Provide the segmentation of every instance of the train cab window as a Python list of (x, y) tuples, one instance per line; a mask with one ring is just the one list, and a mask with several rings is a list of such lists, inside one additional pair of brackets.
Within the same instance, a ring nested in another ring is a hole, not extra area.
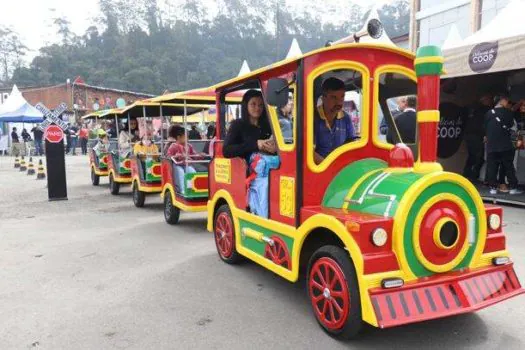
[(288, 103), (282, 107), (269, 107), (270, 117), (278, 147), (282, 150), (288, 151), (293, 149), (295, 144), (295, 135), (296, 131), (295, 127), (296, 115), (296, 88), (294, 83), (289, 88)]
[(348, 150), (364, 146), (367, 141), (367, 116), (368, 90), (366, 84), (363, 88), (363, 81), (369, 81), (363, 78), (364, 71), (357, 69), (336, 69), (327, 71), (316, 76), (313, 82), (313, 120), (313, 155), (314, 169), (319, 166), (321, 170), (342, 153)]
[(376, 126), (375, 131), (375, 136), (379, 142), (384, 145), (393, 145), (399, 143), (406, 143), (412, 150), (416, 158), (417, 156), (417, 142), (418, 142), (416, 113), (417, 107), (417, 86), (414, 74), (407, 74), (396, 72), (385, 71), (376, 75), (376, 82), (378, 97), (376, 109), (377, 113), (375, 121)]
[[(259, 80), (247, 82), (226, 93), (221, 99), (220, 124), (226, 126), (226, 128), (221, 128), (221, 133), (223, 144), (223, 155), (228, 158), (239, 157), (249, 160), (250, 156), (259, 152), (270, 154), (276, 154), (276, 146), (271, 124), (268, 108), (265, 103)], [(235, 94), (240, 95), (240, 100), (231, 102), (229, 98)]]

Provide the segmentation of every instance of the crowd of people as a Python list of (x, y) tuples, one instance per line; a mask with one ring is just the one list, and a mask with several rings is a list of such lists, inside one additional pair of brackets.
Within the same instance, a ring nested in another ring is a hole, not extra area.
[(518, 181), (514, 164), (514, 160), (517, 149), (522, 148), (523, 142), (519, 138), (517, 131), (525, 129), (525, 99), (513, 104), (507, 94), (499, 94), (493, 97), (487, 94), (480, 98), (477, 106), (473, 108), (467, 119), (465, 126), (465, 138), (468, 154), (465, 166), (462, 174), (474, 183), (479, 182), (483, 165), (486, 161), (485, 183), (489, 185), (491, 194), (508, 193), (512, 195), (523, 193), (518, 187)]
[[(35, 125), (29, 131), (24, 127), (19, 135), (18, 127), (12, 127), (10, 134), (11, 140), (11, 146), (9, 152), (10, 155), (15, 156), (23, 156), (30, 155), (41, 156), (45, 154), (44, 139), (44, 132), (40, 127)], [(66, 140), (65, 147), (65, 152), (68, 154), (76, 155), (76, 148), (80, 146), (82, 155), (87, 155), (87, 148), (89, 132), (87, 125), (81, 125), (73, 122), (64, 132)]]

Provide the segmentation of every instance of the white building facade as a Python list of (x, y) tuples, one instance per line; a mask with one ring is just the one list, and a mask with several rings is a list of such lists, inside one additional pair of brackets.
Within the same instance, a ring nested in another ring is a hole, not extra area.
[[(493, 19), (511, 0), (411, 0), (411, 4), (412, 12), (410, 30), (410, 48), (415, 51), (419, 46), (428, 45), (433, 45), (442, 46), (446, 39), (452, 27), (455, 26), (462, 40), (483, 27)], [(520, 25), (516, 23), (508, 25)]]

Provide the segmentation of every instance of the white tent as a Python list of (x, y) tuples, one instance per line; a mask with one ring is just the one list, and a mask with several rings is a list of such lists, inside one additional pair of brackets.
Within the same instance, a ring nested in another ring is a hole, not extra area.
[(251, 72), (251, 71), (246, 60), (244, 60), (242, 64), (241, 68), (239, 72), (238, 77), (247, 74)]
[(513, 0), (490, 22), (483, 28), (465, 39), (460, 43), (444, 49), (446, 77), (453, 77), (513, 70), (525, 68), (525, 26), (520, 25), (525, 9), (525, 0)]
[(442, 46), (442, 50), (448, 49), (462, 45), (462, 39), (458, 29), (456, 25), (452, 24), (447, 35), (447, 37), (444, 42)]
[(302, 56), (303, 54), (296, 39), (297, 38), (293, 38), (290, 48), (286, 57), (286, 59), (288, 59)]
[(0, 105), (0, 122), (34, 123), (39, 123), (43, 121), (43, 114), (27, 102), (18, 89), (15, 84), (10, 94), (4, 104)]
[(504, 38), (508, 38), (521, 35), (525, 35), (525, 26), (520, 25), (523, 20), (523, 16), (525, 12), (525, 0), (513, 0), (497, 14), (497, 16), (484, 27), (465, 39), (461, 44), (464, 45), (468, 45), (498, 40)]

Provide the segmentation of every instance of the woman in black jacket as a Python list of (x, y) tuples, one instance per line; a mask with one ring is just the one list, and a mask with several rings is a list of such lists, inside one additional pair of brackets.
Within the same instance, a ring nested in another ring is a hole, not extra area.
[(269, 207), (268, 202), (269, 190), (268, 192), (269, 180), (268, 175), (270, 170), (279, 166), (279, 157), (267, 155), (276, 153), (276, 146), (273, 139), (261, 92), (256, 90), (248, 90), (243, 97), (241, 109), (241, 118), (232, 122), (229, 129), (224, 144), (223, 153), (226, 158), (241, 157), (246, 160), (249, 168), (248, 173), (248, 205), (250, 212), (261, 217), (268, 218)]
[(223, 149), (223, 153), (226, 158), (242, 157), (248, 161), (252, 153), (261, 151), (260, 152), (275, 154), (276, 150), (275, 142), (271, 138), (272, 134), (265, 108), (261, 92), (256, 90), (248, 90), (243, 97), (241, 107), (241, 119), (234, 120), (231, 124), (225, 139)]

